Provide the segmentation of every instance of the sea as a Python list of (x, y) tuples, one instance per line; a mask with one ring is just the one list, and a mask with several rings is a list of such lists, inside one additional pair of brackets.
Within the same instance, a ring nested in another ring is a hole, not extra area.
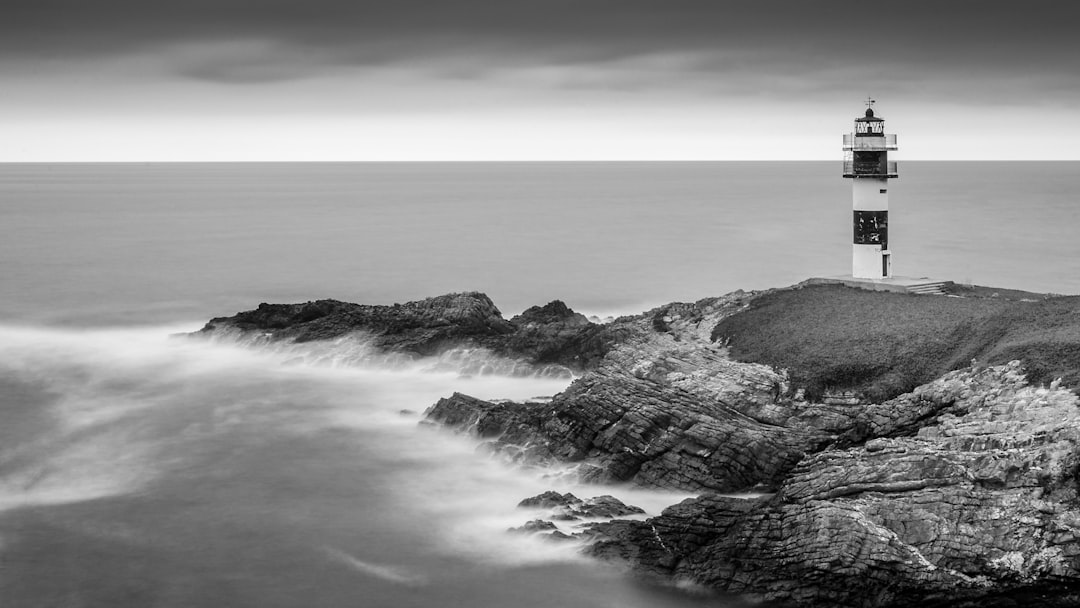
[[(516, 507), (522, 499), (550, 489), (587, 497), (610, 493), (653, 514), (693, 494), (580, 484), (572, 467), (528, 468), (493, 457), (473, 438), (422, 424), (422, 411), (455, 390), (486, 399), (545, 399), (564, 389), (571, 380), (463, 374), (446, 358), (412, 361), (372, 357), (361, 341), (270, 347), (236, 341), (198, 341), (177, 336), (264, 302), (301, 302), (324, 298), (388, 305), (451, 292), (483, 291), (507, 317), (556, 299), (600, 320), (673, 302), (794, 284), (809, 277), (850, 273), (851, 187), (838, 162), (784, 162), (0, 164), (0, 606), (6, 608), (539, 607), (651, 608), (746, 605), (740, 598), (710, 593), (687, 581), (664, 587), (581, 557), (574, 545), (506, 532), (543, 514)], [(891, 251), (896, 274), (1044, 293), (1080, 294), (1080, 162), (910, 162), (889, 182)]]

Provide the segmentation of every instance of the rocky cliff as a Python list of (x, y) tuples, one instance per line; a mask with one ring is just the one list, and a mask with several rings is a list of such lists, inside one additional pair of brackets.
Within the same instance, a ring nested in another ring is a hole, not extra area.
[[(1074, 391), (1080, 351), (1080, 300), (1072, 298), (1002, 302), (891, 294), (854, 294), (842, 287), (731, 294), (690, 304), (676, 304), (595, 326), (557, 301), (505, 321), (483, 294), (457, 294), (394, 307), (369, 307), (326, 301), (260, 309), (208, 323), (203, 335), (233, 332), (268, 334), (272, 340), (317, 340), (360, 333), (377, 348), (422, 356), (463, 343), (526, 362), (562, 365), (581, 376), (550, 401), (530, 403), (489, 402), (458, 394), (442, 399), (426, 412), (427, 420), (478, 437), (493, 454), (532, 465), (576, 463), (583, 479), (696, 491), (702, 494), (647, 520), (602, 522), (578, 534), (596, 557), (618, 560), (663, 580), (684, 580), (785, 605), (820, 607), (1016, 605), (1071, 606), (1080, 603), (1080, 500), (1076, 495), (1080, 462), (1080, 405)], [(750, 490), (753, 499), (719, 495)], [(1032, 369), (1042, 386), (1028, 384)]]
[(806, 452), (817, 450), (835, 439), (836, 432), (851, 415), (840, 408), (828, 408), (833, 416), (807, 410), (802, 402), (784, 400), (786, 375), (765, 366), (731, 361), (723, 347), (711, 341), (708, 334), (719, 319), (740, 311), (752, 294), (737, 293), (696, 303), (672, 305), (635, 317), (621, 319), (614, 324), (621, 339), (594, 368), (547, 404), (485, 403), (460, 394), (441, 400), (427, 412), (428, 419), (491, 438), (488, 448), (517, 460), (579, 462), (584, 479), (602, 482), (633, 482), (641, 485), (675, 489), (731, 491), (759, 485), (776, 486)]
[[(1057, 380), (1044, 387), (1030, 386), (1020, 360), (992, 366), (972, 362), (906, 392), (875, 403), (859, 390), (861, 377), (846, 385), (825, 386), (820, 399), (809, 400), (787, 371), (735, 358), (717, 328), (736, 326), (741, 315), (756, 313), (757, 333), (798, 334), (805, 329), (760, 325), (786, 322), (783, 314), (762, 315), (759, 303), (785, 298), (790, 306), (800, 307), (800, 298), (821, 299), (822, 291), (736, 294), (691, 304), (672, 305), (621, 322), (625, 338), (594, 368), (547, 404), (484, 403), (458, 394), (442, 400), (428, 410), (428, 419), (478, 434), (491, 451), (522, 461), (578, 461), (586, 479), (703, 491), (703, 496), (672, 507), (653, 519), (596, 524), (584, 535), (594, 556), (619, 560), (664, 580), (683, 580), (784, 605), (823, 607), (1015, 605), (1074, 606), (1080, 602), (1080, 504), (1077, 498), (1080, 438), (1078, 396)], [(1025, 321), (1040, 326), (1027, 336), (1057, 343), (1058, 360), (1039, 349), (1036, 362), (1069, 369), (1080, 308), (1069, 300), (1034, 305)], [(951, 303), (931, 297), (887, 296), (899, 299), (919, 330), (929, 335), (943, 323), (971, 327), (964, 310), (991, 311), (976, 319), (995, 319), (1003, 309), (1015, 318), (1023, 309), (1002, 302)], [(949, 307), (950, 319), (922, 320), (913, 312), (921, 306)], [(758, 491), (756, 498), (733, 498), (716, 492)], [(914, 377), (928, 369), (898, 359)], [(867, 327), (849, 315), (828, 322)], [(912, 326), (893, 323), (888, 341)], [(1010, 352), (985, 341), (981, 353)], [(857, 341), (875, 340), (872, 332), (852, 331)], [(836, 340), (822, 348), (844, 350)], [(1047, 320), (1037, 313), (1049, 309), (1055, 314)], [(814, 343), (787, 346), (813, 350)], [(835, 292), (848, 303), (852, 294)]]
[(856, 447), (827, 449), (808, 456), (793, 468), (771, 497), (748, 499), (705, 495), (670, 508), (646, 522), (615, 522), (594, 526), (593, 555), (626, 560), (639, 569), (665, 578), (688, 579), (719, 589), (798, 606), (844, 606), (979, 605), (1076, 606), (1080, 601), (1080, 508), (1077, 498), (1080, 431), (1080, 411), (1076, 395), (1059, 387), (1032, 388), (1017, 363), (985, 369), (954, 372), (890, 404), (936, 414), (909, 436), (873, 439)]

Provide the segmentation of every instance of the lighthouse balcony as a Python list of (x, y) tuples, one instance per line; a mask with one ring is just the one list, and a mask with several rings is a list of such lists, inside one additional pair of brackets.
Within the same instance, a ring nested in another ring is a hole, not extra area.
[(884, 134), (876, 136), (865, 136), (849, 133), (843, 135), (843, 150), (858, 151), (876, 151), (897, 150), (897, 138), (896, 134)]
[(898, 177), (897, 166), (897, 161), (877, 162), (862, 162), (850, 160), (845, 160), (843, 164), (843, 177), (848, 178), (894, 178)]

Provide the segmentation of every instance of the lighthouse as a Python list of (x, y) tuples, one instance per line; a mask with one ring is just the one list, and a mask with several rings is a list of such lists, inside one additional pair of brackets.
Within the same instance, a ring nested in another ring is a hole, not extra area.
[(852, 178), (853, 233), (852, 276), (857, 279), (869, 279), (878, 280), (892, 277), (891, 256), (888, 234), (888, 179), (898, 177), (895, 161), (888, 161), (888, 152), (897, 149), (895, 134), (885, 134), (884, 119), (875, 115), (873, 108), (874, 100), (868, 98), (865, 114), (855, 119), (853, 132), (843, 135), (843, 148), (845, 152), (843, 178)]

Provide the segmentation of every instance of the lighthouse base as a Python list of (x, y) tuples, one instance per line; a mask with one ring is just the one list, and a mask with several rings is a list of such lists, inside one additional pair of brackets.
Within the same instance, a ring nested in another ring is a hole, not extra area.
[(855, 244), (853, 248), (852, 266), (854, 278), (876, 280), (892, 278), (891, 253), (880, 246)]
[(941, 280), (924, 277), (892, 277), (880, 279), (868, 279), (842, 275), (829, 277), (816, 277), (808, 279), (799, 284), (800, 286), (838, 284), (850, 287), (873, 291), (883, 291), (931, 295), (942, 295), (946, 287), (955, 283), (951, 281)]

